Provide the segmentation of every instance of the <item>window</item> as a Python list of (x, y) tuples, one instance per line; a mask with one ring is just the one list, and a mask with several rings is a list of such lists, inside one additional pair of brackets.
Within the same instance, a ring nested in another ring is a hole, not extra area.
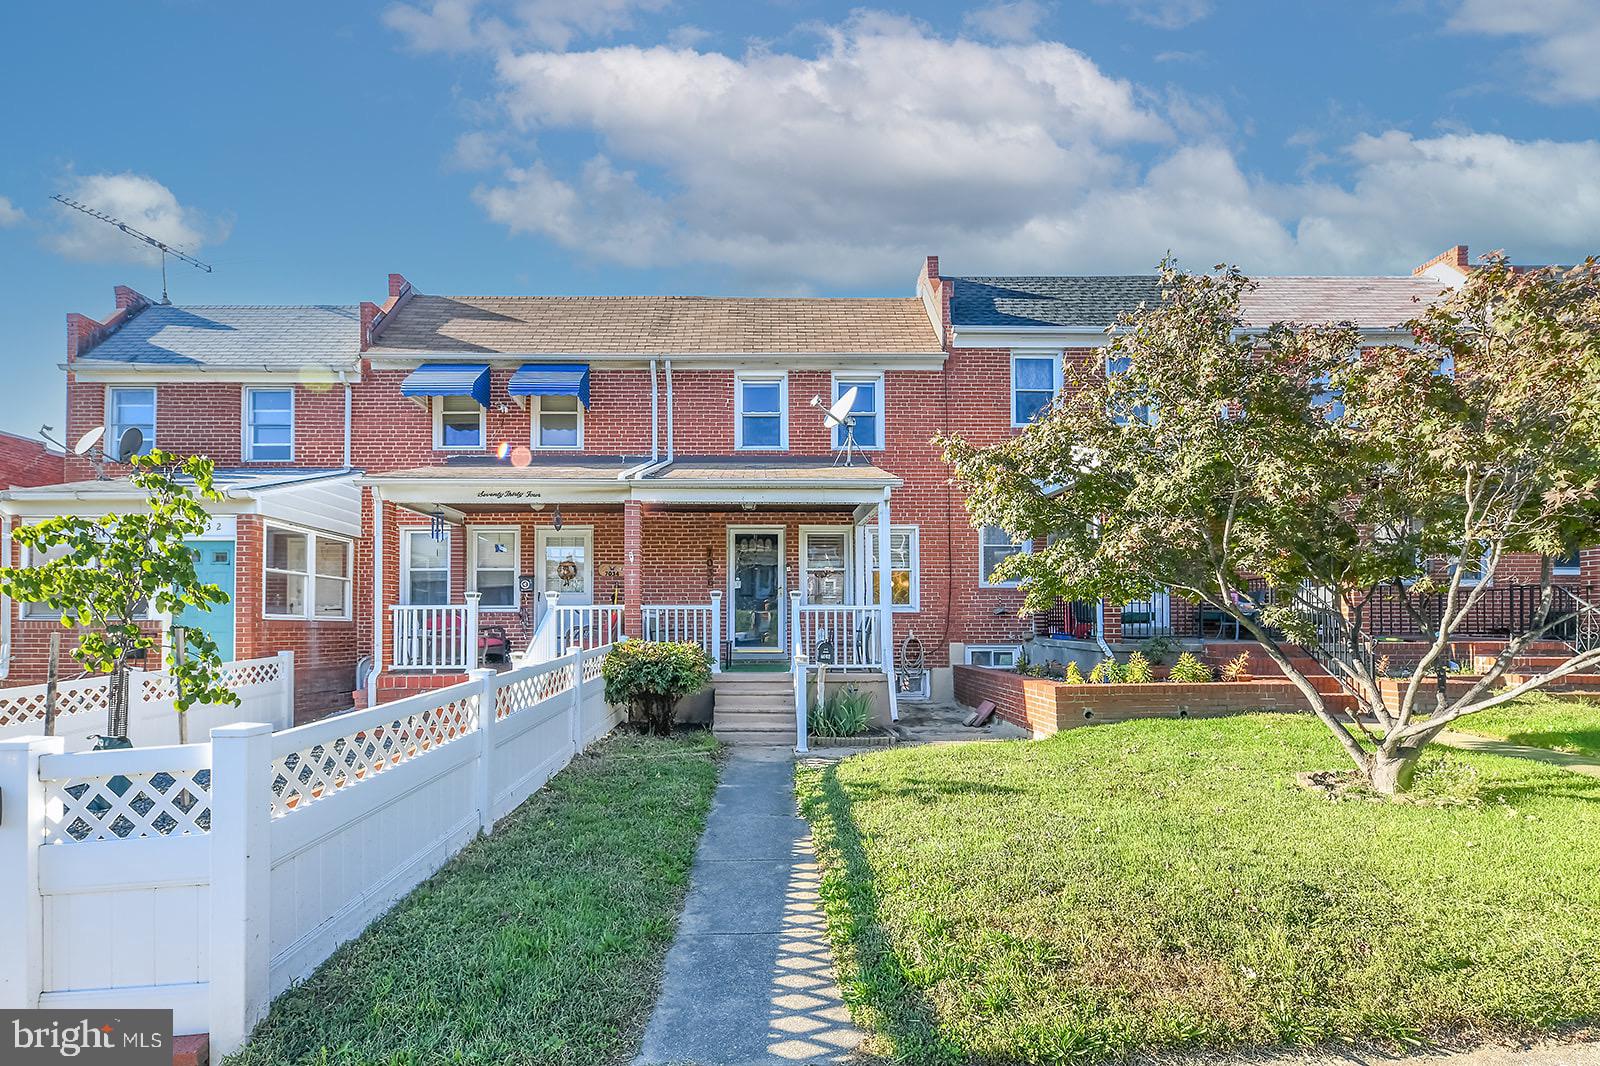
[[(1131, 407), (1131, 416), (1143, 425), (1155, 424), (1154, 409), (1150, 404), (1139, 404)], [(1106, 367), (1108, 377), (1114, 377), (1127, 372), (1131, 366), (1131, 360), (1128, 356), (1108, 359)], [(1128, 425), (1130, 414), (1115, 410), (1112, 414), (1114, 422), (1119, 425)], [(1223, 411), (1224, 418), (1233, 416), (1229, 408), (1225, 407)], [(1244, 412), (1241, 404), (1237, 408), (1239, 415)]]
[(1581, 574), (1581, 550), (1574, 546), (1565, 555), (1554, 557), (1552, 561), (1552, 571), (1554, 575), (1563, 576), (1575, 576)]
[(446, 528), (441, 537), (435, 540), (430, 529), (406, 529), (402, 535), (402, 603), (408, 605), (447, 605), (450, 601), (450, 530)]
[(737, 447), (741, 449), (757, 449), (780, 450), (787, 448), (786, 403), (786, 379), (784, 375), (749, 376), (739, 375), (735, 381), (737, 410)]
[(517, 579), (520, 564), (519, 535), (517, 529), (474, 530), (472, 537), (472, 588), (480, 594), (479, 610), (514, 611), (518, 609)]
[[(854, 442), (859, 449), (883, 449), (883, 376), (860, 377), (836, 376), (833, 383), (833, 398), (836, 402), (852, 387), (857, 389), (857, 397), (850, 412), (854, 419)], [(834, 428), (834, 448), (844, 448), (846, 441), (846, 427), (842, 425)]]
[(1017, 553), (1032, 553), (1032, 540), (1014, 541), (1002, 528), (995, 526), (984, 526), (980, 531), (980, 583), (989, 587), (1018, 587), (1019, 581), (992, 581), (991, 576), (1003, 560)]
[[(57, 545), (47, 549), (25, 548), (23, 565), (32, 568), (65, 557), (68, 552), (67, 545)], [(35, 602), (21, 602), (20, 607), (20, 618), (32, 620), (57, 620), (61, 618), (62, 612), (44, 604)]]
[(344, 620), (351, 618), (351, 542), (342, 538), (268, 525), (266, 532), (263, 611), (266, 618)]
[(540, 449), (580, 449), (582, 444), (583, 408), (576, 396), (541, 396), (534, 398), (532, 447)]
[(274, 389), (252, 388), (245, 390), (245, 457), (247, 461), (266, 462), (284, 462), (293, 459), (293, 389)]
[[(893, 609), (897, 611), (917, 611), (919, 602), (919, 539), (917, 527), (890, 527), (890, 598)], [(868, 531), (868, 572), (865, 584), (871, 603), (879, 603), (879, 547), (877, 530)]]
[(1050, 406), (1061, 386), (1061, 358), (1059, 354), (1028, 355), (1014, 354), (1012, 362), (1012, 394), (1013, 426), (1026, 426)]
[(1013, 669), (1017, 664), (1020, 653), (1020, 647), (1015, 645), (989, 645), (985, 646), (967, 646), (965, 653), (966, 665), (1004, 669)]
[(473, 396), (443, 396), (435, 398), (434, 411), (434, 447), (438, 449), (481, 449), (484, 445), (484, 409)]
[(814, 605), (841, 605), (847, 603), (848, 587), (848, 530), (802, 530), (802, 581), (806, 603)]
[(138, 429), (142, 433), (143, 443), (137, 454), (148, 454), (155, 446), (155, 418), (156, 396), (154, 387), (126, 388), (113, 387), (108, 390), (107, 402), (105, 447), (108, 455), (114, 454), (123, 433), (130, 429)]
[[(1486, 546), (1482, 553), (1477, 559), (1468, 562), (1461, 577), (1461, 585), (1466, 586), (1476, 585), (1482, 581), (1492, 579), (1492, 573), (1490, 569), (1492, 549)], [(1453, 577), (1456, 570), (1456, 563), (1452, 560), (1446, 568), (1447, 578)]]

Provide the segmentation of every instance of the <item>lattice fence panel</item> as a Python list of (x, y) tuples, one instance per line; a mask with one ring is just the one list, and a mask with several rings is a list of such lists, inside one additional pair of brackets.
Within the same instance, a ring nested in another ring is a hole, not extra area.
[(583, 660), (582, 679), (586, 683), (601, 677), (605, 659), (604, 655), (592, 655)]
[(442, 705), (408, 714), (336, 739), (285, 754), (273, 761), (272, 814), (282, 815), (395, 766), (418, 758), (477, 729), (478, 696), (468, 695)]
[(574, 683), (574, 664), (569, 662), (559, 667), (542, 672), (499, 687), (497, 695), (497, 719), (504, 718), (571, 689)]
[(177, 698), (177, 683), (170, 675), (162, 673), (151, 673), (143, 676), (141, 680), (142, 700), (147, 703)]
[(222, 679), (226, 686), (234, 691), (249, 687), (262, 686), (276, 682), (281, 675), (281, 667), (276, 659), (241, 662), (223, 670)]
[[(57, 714), (63, 716), (94, 712), (105, 715), (109, 704), (109, 678), (101, 676), (62, 682), (58, 685), (57, 702)], [(40, 685), (0, 690), (0, 728), (10, 726), (43, 721), (45, 709), (45, 686)]]
[(80, 779), (47, 780), (45, 841), (52, 844), (135, 838), (178, 836), (208, 833), (211, 820), (210, 796), (211, 770), (205, 769), (161, 771)]

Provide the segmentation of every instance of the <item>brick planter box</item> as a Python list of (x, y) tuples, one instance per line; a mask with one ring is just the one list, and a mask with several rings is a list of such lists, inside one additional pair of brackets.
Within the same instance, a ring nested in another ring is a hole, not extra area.
[[(1379, 690), (1385, 705), (1391, 713), (1398, 713), (1404, 687), (1409, 683), (1409, 679), (1395, 678), (1379, 678)], [(1446, 698), (1452, 701), (1464, 694), (1479, 680), (1479, 675), (1449, 675), (1446, 680)], [(1427, 713), (1433, 705), (1436, 682), (1434, 678), (1428, 677), (1421, 684), (1413, 712), (1419, 714)]]
[(1069, 685), (1055, 680), (1030, 677), (1006, 670), (956, 665), (953, 670), (956, 701), (971, 707), (987, 699), (996, 703), (998, 716), (1043, 737), (1068, 728), (1140, 718), (1206, 717), (1261, 711), (1310, 711), (1305, 698), (1293, 684), (1284, 678), (1236, 682)]

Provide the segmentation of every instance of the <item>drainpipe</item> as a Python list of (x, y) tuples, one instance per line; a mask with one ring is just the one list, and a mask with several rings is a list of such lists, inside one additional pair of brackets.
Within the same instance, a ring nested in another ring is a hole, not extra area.
[(383, 560), (384, 552), (384, 530), (383, 513), (384, 503), (381, 489), (373, 485), (371, 489), (373, 504), (373, 637), (372, 665), (368, 676), (367, 687), (368, 695), (367, 704), (369, 708), (377, 704), (378, 677), (383, 667), (383, 655), (385, 612), (383, 604), (384, 574)]
[(674, 441), (674, 413), (672, 367), (671, 358), (666, 358), (665, 363), (666, 389), (666, 417), (667, 421), (666, 434), (667, 461), (672, 462), (675, 456)]
[[(0, 680), (9, 676), (12, 654), (12, 601), (10, 597), (0, 597)], [(8, 566), (12, 565), (11, 535), (11, 516), (7, 515), (0, 515), (0, 565)]]
[(352, 390), (346, 371), (341, 370), (338, 375), (344, 390), (344, 430), (343, 453), (343, 467), (348, 470), (352, 464)]
[(653, 357), (650, 361), (652, 407), (651, 408), (651, 429), (652, 433), (651, 452), (652, 464), (659, 459), (659, 399), (658, 360)]

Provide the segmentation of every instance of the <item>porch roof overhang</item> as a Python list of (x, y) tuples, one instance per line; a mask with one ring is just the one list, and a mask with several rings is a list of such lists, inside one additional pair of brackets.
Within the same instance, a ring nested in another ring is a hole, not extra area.
[(872, 465), (834, 466), (824, 457), (677, 457), (669, 462), (612, 455), (565, 458), (540, 457), (522, 466), (490, 460), (425, 467), (366, 476), (361, 483), (379, 488), (384, 498), (396, 503), (486, 507), (564, 503), (619, 503), (627, 501), (734, 506), (739, 504), (848, 505), (876, 502), (903, 483), (897, 476)]

